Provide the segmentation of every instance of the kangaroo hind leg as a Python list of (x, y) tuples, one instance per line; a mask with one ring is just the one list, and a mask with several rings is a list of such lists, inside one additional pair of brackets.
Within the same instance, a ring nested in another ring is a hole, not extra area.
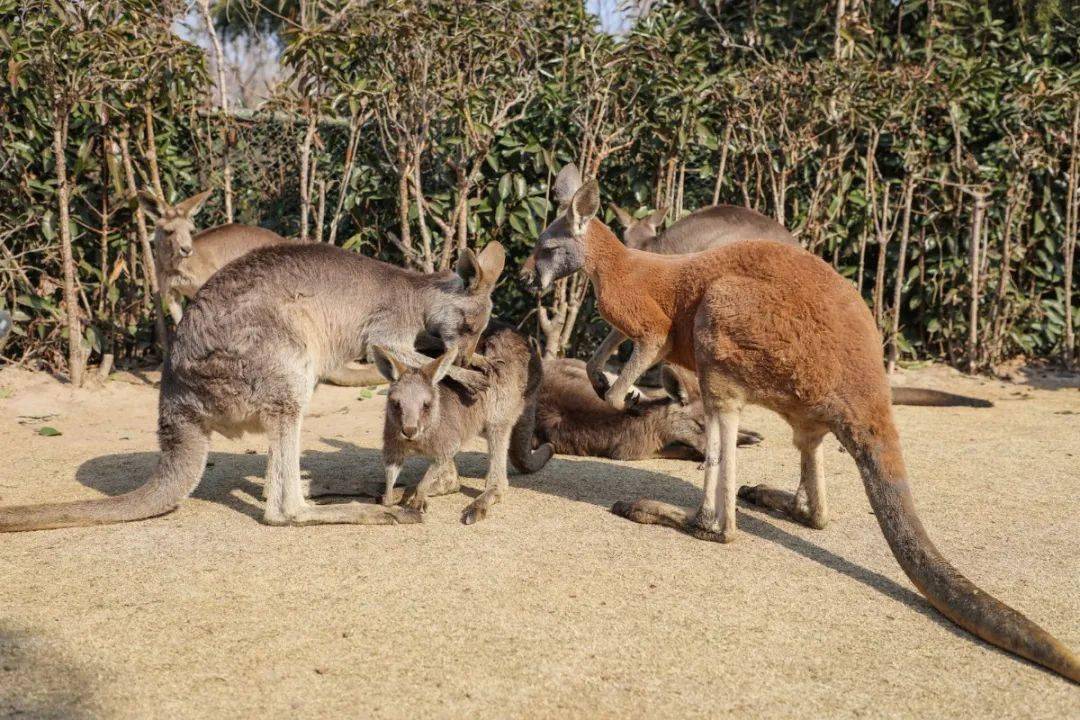
[(793, 441), (800, 453), (800, 482), (796, 494), (766, 485), (742, 486), (738, 492), (738, 497), (756, 506), (781, 513), (795, 521), (816, 529), (822, 529), (828, 524), (828, 509), (823, 469), (823, 452), (822, 441), (826, 431), (819, 429), (796, 428)]
[(485, 490), (468, 505), (463, 512), (462, 523), (470, 525), (486, 518), (492, 507), (500, 501), (508, 489), (507, 462), (513, 425), (509, 424), (504, 427), (492, 428), (488, 434), (488, 444), (489, 466), (486, 478)]

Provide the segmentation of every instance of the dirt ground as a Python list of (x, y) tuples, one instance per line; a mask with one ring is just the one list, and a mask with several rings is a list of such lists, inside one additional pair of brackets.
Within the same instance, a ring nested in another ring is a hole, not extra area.
[[(169, 516), (127, 525), (0, 535), (0, 716), (44, 718), (439, 717), (507, 718), (690, 717), (1078, 717), (1080, 688), (959, 632), (929, 608), (895, 563), (871, 513), (853, 463), (830, 437), (826, 452), (832, 519), (826, 531), (810, 530), (745, 506), (739, 509), (740, 538), (729, 546), (704, 543), (662, 527), (634, 525), (607, 512), (613, 501), (645, 495), (690, 506), (697, 500), (701, 476), (692, 462), (619, 462), (557, 457), (537, 476), (512, 477), (512, 490), (490, 519), (472, 527), (460, 525), (459, 512), (477, 492), (486, 463), (480, 444), (459, 459), (466, 494), (433, 499), (424, 524), (418, 526), (273, 528), (259, 524), (265, 440), (253, 435), (236, 442), (215, 437), (210, 466), (194, 496)], [(920, 515), (942, 552), (981, 587), (1019, 608), (1075, 649), (1080, 647), (1080, 390), (1074, 381), (1029, 376), (1024, 384), (965, 378), (940, 367), (905, 372), (900, 381), (993, 399), (994, 409), (896, 409)], [(124, 373), (99, 388), (75, 391), (47, 376), (9, 368), (0, 373), (0, 505), (75, 499), (122, 492), (143, 482), (155, 461), (156, 389)], [(381, 395), (362, 399), (357, 389), (320, 388), (304, 428), (303, 470), (314, 478), (380, 481)], [(798, 460), (780, 419), (755, 408), (744, 421), (767, 436), (762, 446), (740, 450), (741, 481), (795, 484)], [(415, 482), (423, 465), (413, 461), (403, 479)], [(42, 436), (44, 425), (63, 434)]]

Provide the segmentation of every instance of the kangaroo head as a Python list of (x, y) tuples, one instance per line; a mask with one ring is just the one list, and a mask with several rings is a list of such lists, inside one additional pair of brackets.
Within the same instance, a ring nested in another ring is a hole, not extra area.
[(406, 439), (415, 439), (421, 436), (431, 427), (437, 426), (439, 419), (439, 396), (438, 385), (449, 369), (454, 358), (454, 352), (450, 351), (417, 369), (409, 368), (386, 349), (376, 346), (372, 350), (376, 365), (381, 374), (391, 381), (387, 396), (385, 422), (388, 427), (396, 429), (400, 437)]
[(194, 218), (212, 193), (211, 189), (188, 198), (175, 205), (169, 205), (164, 199), (149, 191), (139, 191), (138, 198), (141, 207), (155, 222), (155, 241), (161, 249), (167, 250), (170, 256), (185, 258), (193, 253), (193, 237), (195, 229)]
[(522, 268), (522, 276), (537, 274), (541, 291), (547, 290), (554, 281), (570, 275), (584, 266), (586, 257), (584, 234), (589, 223), (596, 215), (599, 208), (599, 188), (595, 178), (583, 184), (577, 167), (570, 163), (559, 172), (554, 185), (554, 195), (559, 207), (559, 215), (539, 236), (533, 254)]
[(433, 296), (425, 315), (425, 333), (440, 341), (448, 352), (461, 363), (466, 364), (472, 356), (490, 317), (492, 306), (491, 295), (505, 264), (505, 250), (499, 242), (491, 242), (478, 254), (467, 248), (460, 254), (455, 271), (448, 283), (441, 284), (442, 291)]
[(622, 237), (625, 245), (629, 248), (651, 252), (659, 232), (659, 228), (667, 214), (667, 208), (662, 206), (652, 213), (640, 219), (635, 219), (628, 211), (614, 204), (612, 209), (616, 217), (624, 228)]
[(698, 386), (693, 375), (665, 365), (661, 371), (661, 384), (670, 401), (663, 409), (666, 421), (665, 425), (670, 442), (679, 442), (701, 450), (704, 446), (704, 410)]

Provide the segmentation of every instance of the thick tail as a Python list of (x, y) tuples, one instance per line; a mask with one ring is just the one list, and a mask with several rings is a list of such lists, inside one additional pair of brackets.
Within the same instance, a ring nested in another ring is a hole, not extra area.
[(159, 425), (159, 442), (162, 450), (157, 466), (147, 483), (127, 493), (113, 497), (78, 502), (56, 503), (0, 508), (0, 532), (12, 532), (115, 523), (149, 518), (170, 512), (192, 491), (199, 482), (206, 463), (209, 447), (209, 434), (193, 421), (186, 418), (172, 418), (163, 413)]
[(532, 444), (535, 433), (538, 399), (543, 370), (542, 360), (536, 348), (530, 345), (530, 357), (528, 367), (528, 377), (524, 393), (526, 400), (524, 409), (513, 429), (510, 442), (509, 457), (514, 466), (523, 473), (534, 473), (544, 467), (555, 452), (552, 443), (543, 443), (534, 449)]
[(961, 627), (989, 643), (1044, 666), (1080, 684), (1080, 659), (1070, 649), (1026, 617), (978, 588), (947, 562), (929, 539), (915, 511), (895, 431), (891, 425), (880, 432), (870, 432), (851, 427), (836, 429), (836, 434), (848, 451), (857, 461), (872, 508), (894, 555), (909, 578), (937, 610)]
[(948, 407), (971, 407), (986, 408), (995, 406), (991, 401), (940, 391), (922, 388), (893, 387), (891, 390), (892, 394), (892, 405)]
[(354, 387), (374, 386), (387, 383), (386, 379), (378, 372), (374, 365), (364, 365), (356, 368), (346, 365), (336, 369), (324, 376), (321, 380), (337, 386)]

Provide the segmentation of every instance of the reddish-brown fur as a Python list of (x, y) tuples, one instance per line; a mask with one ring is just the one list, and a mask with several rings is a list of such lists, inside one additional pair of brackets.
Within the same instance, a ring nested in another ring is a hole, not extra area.
[(580, 267), (590, 276), (602, 316), (635, 343), (634, 353), (607, 394), (608, 402), (621, 408), (628, 388), (647, 367), (664, 358), (698, 373), (706, 414), (705, 498), (696, 513), (647, 499), (615, 504), (614, 512), (639, 522), (670, 525), (700, 538), (728, 542), (735, 536), (735, 445), (740, 408), (751, 402), (779, 412), (792, 426), (802, 458), (799, 491), (793, 495), (767, 486), (744, 487), (737, 492), (747, 501), (784, 513), (815, 528), (828, 522), (820, 440), (831, 430), (858, 463), (870, 502), (892, 551), (909, 577), (940, 612), (983, 639), (1043, 665), (1080, 683), (1080, 661), (1070, 650), (1024, 616), (981, 591), (949, 565), (932, 544), (915, 513), (893, 416), (878, 329), (857, 290), (822, 260), (799, 247), (768, 241), (740, 242), (693, 255), (659, 256), (628, 249), (595, 216), (599, 201), (595, 180), (580, 187), (569, 201), (567, 212), (544, 231), (537, 246), (535, 263), (543, 285)]

